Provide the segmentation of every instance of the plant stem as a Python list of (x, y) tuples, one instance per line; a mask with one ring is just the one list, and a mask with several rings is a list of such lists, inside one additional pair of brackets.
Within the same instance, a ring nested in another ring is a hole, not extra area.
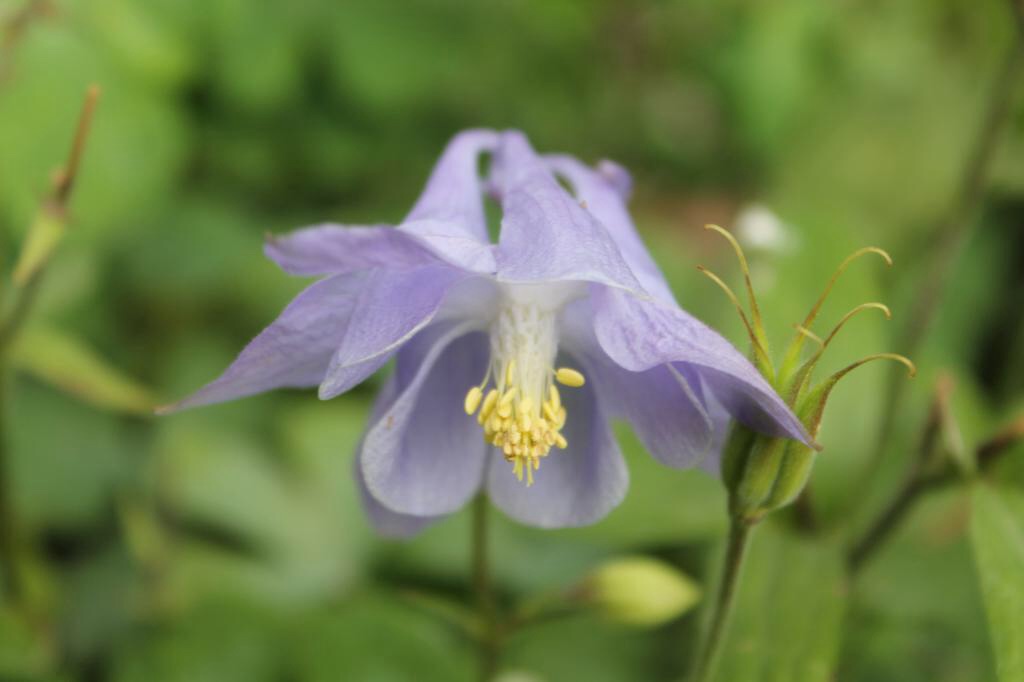
[(936, 481), (913, 475), (906, 483), (858, 541), (854, 544), (847, 557), (847, 565), (851, 573), (858, 572), (901, 522), (922, 493), (934, 487)]
[(902, 486), (847, 554), (847, 565), (850, 572), (855, 573), (861, 569), (869, 557), (873, 555), (901, 522), (920, 496), (952, 477), (948, 462), (944, 458), (936, 462), (937, 450), (941, 435), (956, 429), (949, 406), (954, 388), (952, 378), (943, 373), (936, 383), (929, 411), (923, 426), (919, 444), (910, 469), (905, 476)]
[(711, 679), (714, 673), (721, 647), (724, 632), (731, 614), (742, 565), (753, 525), (741, 519), (733, 518), (731, 522), (727, 549), (716, 601), (709, 630), (699, 653), (692, 678), (692, 682), (706, 682)]
[[(988, 172), (1002, 133), (1012, 113), (1016, 84), (1024, 70), (1024, 22), (1021, 8), (1016, 0), (1010, 0), (1011, 8), (1015, 16), (1016, 30), (991, 90), (989, 98), (971, 147), (952, 206), (934, 227), (929, 243), (934, 244), (928, 269), (914, 296), (899, 351), (909, 357), (915, 355), (927, 333), (944, 296), (946, 283), (963, 247), (972, 225), (972, 217), (982, 200), (988, 177)], [(883, 401), (883, 419), (873, 456), (866, 470), (866, 476), (871, 477), (880, 465), (897, 419), (906, 384), (900, 372), (893, 371), (889, 374)]]
[[(0, 569), (10, 601), (17, 601), (21, 595), (18, 555), (20, 542), (17, 519), (11, 498), (10, 466), (8, 449), (9, 436), (5, 411), (7, 407), (7, 357), (10, 346), (30, 313), (44, 275), (46, 263), (42, 262), (25, 281), (15, 288), (13, 302), (0, 322)], [(77, 177), (86, 142), (90, 133), (94, 113), (100, 92), (98, 86), (92, 85), (87, 90), (69, 155), (65, 164), (55, 177), (51, 193), (39, 210), (52, 213), (63, 218), (67, 212), (68, 205)], [(31, 8), (41, 7), (47, 3), (38, 1), (31, 4)]]
[(35, 272), (24, 286), (16, 288), (14, 295), (15, 299), (8, 314), (0, 323), (0, 362), (5, 361), (2, 356), (13, 341), (29, 313), (35, 301), (45, 270), (45, 266)]
[(489, 528), (488, 522), (489, 510), (489, 503), (485, 495), (481, 494), (476, 499), (473, 506), (472, 537), (472, 570), (473, 584), (481, 625), (478, 642), (479, 652), (479, 682), (490, 682), (497, 672), (500, 650), (500, 633), (497, 618), (497, 610), (491, 583), (488, 540)]

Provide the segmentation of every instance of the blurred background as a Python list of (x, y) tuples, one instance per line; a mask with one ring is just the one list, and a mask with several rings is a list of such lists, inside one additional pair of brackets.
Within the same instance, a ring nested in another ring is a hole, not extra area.
[[(19, 525), (22, 598), (0, 609), (0, 680), (463, 680), (473, 676), (473, 650), (449, 624), (401, 598), (403, 589), (427, 590), (460, 599), (468, 592), (470, 519), (460, 513), (405, 543), (377, 538), (364, 520), (349, 470), (377, 379), (329, 403), (308, 392), (280, 392), (163, 418), (148, 416), (150, 405), (180, 398), (211, 379), (307, 282), (287, 277), (261, 255), (263, 236), (322, 221), (363, 224), (399, 221), (411, 205), (446, 140), (461, 128), (522, 128), (538, 149), (622, 162), (635, 176), (633, 215), (684, 306), (745, 348), (741, 325), (726, 298), (694, 268), (704, 263), (738, 287), (738, 269), (727, 243), (700, 228), (711, 221), (732, 229), (746, 246), (772, 340), (782, 345), (847, 253), (870, 244), (890, 250), (895, 267), (868, 258), (850, 268), (824, 309), (819, 334), (861, 301), (881, 300), (893, 307), (894, 321), (867, 315), (851, 323), (827, 356), (832, 368), (896, 346), (943, 221), (957, 204), (965, 167), (1016, 26), (1002, 0), (688, 0), (684, 1), (398, 0), (0, 0), (0, 255), (9, 269), (70, 144), (86, 86), (96, 82), (103, 92), (69, 212), (70, 229), (46, 274), (8, 372), (5, 477), (13, 523)], [(996, 668), (968, 534), (969, 498), (957, 488), (930, 495), (854, 582), (845, 577), (836, 546), (893, 491), (941, 371), (956, 381), (953, 405), (963, 442), (977, 443), (1024, 408), (1024, 113), (1015, 103), (988, 169), (983, 198), (945, 282), (947, 295), (914, 358), (920, 371), (884, 445), (878, 443), (889, 368), (868, 366), (837, 389), (824, 425), (814, 481), (814, 508), (827, 532), (814, 543), (769, 524), (757, 541), (721, 680), (996, 681)], [(493, 538), (497, 589), (504, 602), (574, 585), (603, 560), (628, 554), (658, 556), (706, 586), (727, 522), (721, 484), (703, 472), (662, 469), (620, 428), (633, 482), (626, 501), (603, 522), (586, 529), (543, 533), (496, 518)], [(629, 628), (595, 611), (553, 621), (511, 638), (504, 665), (516, 680), (681, 680), (699, 633), (699, 608), (659, 628)], [(1011, 485), (1024, 486), (1021, 456), (1007, 456), (996, 474)], [(876, 457), (884, 466), (870, 485), (852, 484)]]

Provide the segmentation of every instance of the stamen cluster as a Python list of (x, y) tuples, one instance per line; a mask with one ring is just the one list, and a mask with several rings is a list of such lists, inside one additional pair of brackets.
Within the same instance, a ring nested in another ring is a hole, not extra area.
[(541, 458), (547, 457), (553, 445), (564, 450), (568, 444), (566, 438), (560, 432), (566, 423), (567, 414), (555, 381), (571, 387), (580, 387), (586, 380), (580, 372), (566, 367), (550, 372), (541, 401), (526, 394), (516, 383), (516, 360), (509, 360), (495, 379), (496, 386), (483, 395), (491, 376), (486, 377), (482, 385), (472, 387), (466, 395), (464, 407), (468, 415), (477, 414), (477, 421), (483, 428), (485, 441), (500, 449), (506, 461), (514, 464), (513, 472), (521, 482), (526, 475), (527, 485), (533, 485), (533, 471), (539, 469)]

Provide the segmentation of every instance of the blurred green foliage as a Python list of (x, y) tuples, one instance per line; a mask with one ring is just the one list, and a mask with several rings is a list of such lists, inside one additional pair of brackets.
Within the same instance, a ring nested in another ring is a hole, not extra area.
[[(472, 652), (452, 628), (394, 596), (408, 586), (461, 598), (467, 591), (469, 519), (459, 514), (405, 544), (377, 539), (363, 519), (349, 470), (375, 382), (325, 404), (310, 393), (284, 392), (161, 419), (132, 415), (153, 391), (169, 401), (208, 381), (303, 286), (262, 259), (261, 236), (316, 222), (397, 222), (410, 205), (445, 140), (462, 127), (521, 127), (539, 148), (622, 162), (636, 175), (636, 220), (684, 305), (741, 344), (744, 337), (728, 301), (692, 267), (701, 261), (724, 275), (736, 272), (727, 246), (699, 228), (708, 221), (735, 228), (747, 242), (764, 315), (778, 346), (802, 317), (839, 261), (859, 245), (877, 244), (894, 254), (893, 271), (866, 260), (850, 270), (825, 309), (823, 328), (863, 300), (890, 302), (898, 325), (924, 263), (934, 224), (948, 209), (997, 64), (1014, 28), (1004, 2), (990, 0), (830, 3), (817, 0), (623, 1), (297, 0), (53, 0), (0, 42), (0, 251), (8, 269), (71, 139), (82, 92), (95, 81), (104, 91), (71, 209), (71, 228), (44, 283), (12, 386), (9, 471), (18, 518), (31, 539), (27, 610), (0, 609), (0, 678), (47, 680), (459, 680), (472, 675)], [(968, 681), (1019, 680), (1021, 616), (999, 595), (1022, 575), (1024, 454), (1018, 446), (994, 472), (1008, 498), (979, 487), (971, 563), (968, 495), (957, 491), (927, 499), (855, 583), (845, 577), (837, 547), (891, 493), (919, 431), (930, 391), (940, 370), (956, 378), (954, 409), (966, 444), (977, 444), (1024, 407), (1024, 113), (1018, 108), (995, 162), (986, 210), (948, 282), (948, 298), (916, 361), (921, 371), (885, 456), (884, 478), (870, 488), (851, 485), (874, 454), (885, 372), (868, 367), (836, 391), (820, 440), (827, 446), (814, 473), (814, 503), (831, 539), (816, 545), (774, 526), (757, 537), (720, 680)], [(721, 486), (706, 473), (663, 470), (622, 428), (633, 484), (624, 505), (592, 528), (543, 533), (499, 520), (494, 530), (495, 577), (503, 602), (573, 585), (603, 558), (646, 552), (707, 583), (727, 520)], [(701, 625), (694, 613), (658, 630), (637, 632), (585, 613), (520, 633), (508, 644), (507, 667), (539, 680), (680, 679)], [(834, 367), (892, 346), (892, 329), (865, 315), (839, 337), (826, 358)], [(782, 237), (759, 247), (737, 216), (754, 202), (777, 215)], [(29, 0), (2, 0), (0, 22), (7, 27)], [(984, 609), (1007, 630), (989, 641)]]

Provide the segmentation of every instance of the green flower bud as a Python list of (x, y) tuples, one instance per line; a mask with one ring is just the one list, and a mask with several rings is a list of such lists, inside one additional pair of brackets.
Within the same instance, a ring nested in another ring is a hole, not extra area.
[[(876, 247), (867, 247), (854, 252), (842, 262), (801, 325), (796, 325), (797, 331), (777, 371), (768, 352), (767, 336), (753, 290), (745, 257), (738, 243), (729, 233), (717, 226), (706, 226), (726, 238), (737, 255), (750, 303), (751, 315), (749, 319), (733, 291), (718, 276), (703, 268), (699, 268), (724, 291), (738, 311), (751, 343), (751, 359), (755, 366), (794, 411), (813, 440), (817, 438), (826, 402), (838, 381), (855, 368), (877, 359), (890, 359), (906, 364), (912, 377), (916, 371), (912, 362), (903, 356), (886, 353), (871, 355), (848, 366), (812, 387), (811, 381), (814, 370), (827, 347), (847, 322), (865, 310), (879, 310), (889, 319), (892, 314), (884, 304), (873, 302), (861, 304), (844, 315), (823, 340), (809, 329), (839, 277), (851, 263), (866, 254), (878, 255), (890, 266), (893, 262), (886, 252)], [(735, 424), (724, 447), (722, 457), (722, 478), (730, 494), (730, 510), (734, 518), (749, 524), (755, 523), (772, 511), (789, 504), (798, 497), (808, 482), (819, 446), (810, 447), (800, 442), (760, 434), (740, 424)], [(801, 361), (803, 346), (808, 338), (820, 346), (808, 359)]]
[(665, 562), (645, 557), (626, 557), (607, 562), (592, 573), (584, 582), (584, 592), (587, 596), (587, 601), (612, 621), (638, 627), (654, 627), (674, 619), (690, 609), (700, 600), (701, 590), (694, 581)]

